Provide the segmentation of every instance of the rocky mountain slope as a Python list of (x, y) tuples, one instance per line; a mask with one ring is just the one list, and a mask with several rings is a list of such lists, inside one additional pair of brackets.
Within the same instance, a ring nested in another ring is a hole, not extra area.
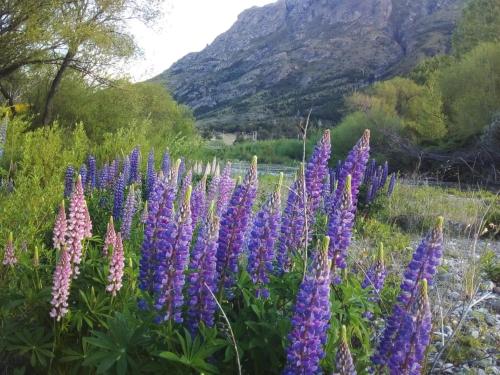
[(152, 80), (165, 84), (173, 93), (176, 100), (192, 108), (200, 126), (226, 131), (259, 130), (259, 137), (280, 134), (291, 134), (299, 116), (305, 115), (311, 107), (313, 118), (330, 124), (340, 118), (343, 95), (377, 80), (407, 71), (423, 57), (447, 52), (450, 45), (450, 36), (464, 0), (280, 0), (266, 6), (250, 8), (239, 15), (237, 22), (202, 51), (189, 54)]

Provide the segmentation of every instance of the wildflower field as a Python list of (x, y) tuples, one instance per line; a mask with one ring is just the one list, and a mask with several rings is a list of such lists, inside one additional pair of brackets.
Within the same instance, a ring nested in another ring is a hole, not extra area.
[[(284, 181), (282, 176), (268, 179), (259, 175), (256, 156), (244, 176), (232, 176), (230, 162), (210, 161), (201, 174), (190, 158), (173, 158), (171, 152), (134, 148), (126, 155), (97, 158), (89, 154), (82, 165), (66, 165), (64, 175), (60, 174), (60, 205), (52, 207), (45, 224), (49, 229), (36, 232), (37, 238), (22, 238), (25, 232), (14, 225), (8, 229), (0, 269), (0, 370), (5, 374), (188, 373), (221, 374), (363, 374), (367, 373), (414, 374), (425, 373), (433, 323), (429, 296), (443, 253), (443, 218), (435, 216), (418, 244), (403, 257), (403, 272), (390, 273), (383, 243), (371, 245), (355, 263), (349, 259), (351, 238), (370, 226), (370, 207), (389, 202), (398, 179), (395, 172), (389, 174), (389, 165), (370, 161), (370, 133), (367, 129), (343, 161), (330, 169), (331, 143), (328, 129), (317, 143), (307, 163), (301, 165), (293, 181)], [(14, 194), (16, 181), (4, 181), (1, 194)], [(258, 186), (261, 178), (267, 182), (264, 188)]]

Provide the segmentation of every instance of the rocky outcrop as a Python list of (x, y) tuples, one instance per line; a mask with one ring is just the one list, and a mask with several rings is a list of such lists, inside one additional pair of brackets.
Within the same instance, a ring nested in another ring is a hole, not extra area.
[(166, 84), (178, 101), (192, 108), (200, 126), (229, 131), (240, 130), (259, 130), (260, 134), (271, 135), (290, 133), (297, 122), (297, 116), (304, 115), (311, 107), (313, 117), (325, 123), (335, 122), (340, 117), (343, 95), (380, 79), (407, 71), (423, 57), (447, 52), (450, 45), (450, 36), (464, 0), (280, 0), (267, 6), (250, 8), (239, 15), (237, 22), (202, 51), (187, 55), (153, 80)]

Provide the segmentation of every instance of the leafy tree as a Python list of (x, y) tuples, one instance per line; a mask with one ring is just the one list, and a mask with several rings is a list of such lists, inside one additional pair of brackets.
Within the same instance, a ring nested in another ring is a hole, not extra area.
[(470, 51), (481, 42), (500, 42), (500, 0), (472, 0), (465, 8), (461, 19), (457, 26), (452, 40), (454, 52), (459, 56)]
[(500, 44), (485, 43), (478, 46), (468, 53), (464, 55), (460, 61), (444, 69), (439, 73), (438, 80), (444, 103), (444, 110), (449, 120), (450, 133), (455, 139), (466, 140), (471, 136), (479, 134), (491, 122), (493, 114), (500, 109)]

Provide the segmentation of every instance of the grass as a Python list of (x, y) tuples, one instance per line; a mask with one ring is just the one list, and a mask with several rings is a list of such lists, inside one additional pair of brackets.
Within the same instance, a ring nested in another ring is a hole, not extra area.
[(379, 220), (396, 224), (407, 232), (420, 233), (424, 231), (432, 224), (436, 217), (440, 215), (445, 218), (446, 230), (457, 235), (469, 236), (479, 229), (488, 228), (497, 225), (500, 217), (500, 212), (498, 206), (498, 196), (485, 191), (462, 191), (455, 189), (444, 188), (432, 186), (416, 186), (399, 183), (395, 189), (393, 195), (378, 213)]

